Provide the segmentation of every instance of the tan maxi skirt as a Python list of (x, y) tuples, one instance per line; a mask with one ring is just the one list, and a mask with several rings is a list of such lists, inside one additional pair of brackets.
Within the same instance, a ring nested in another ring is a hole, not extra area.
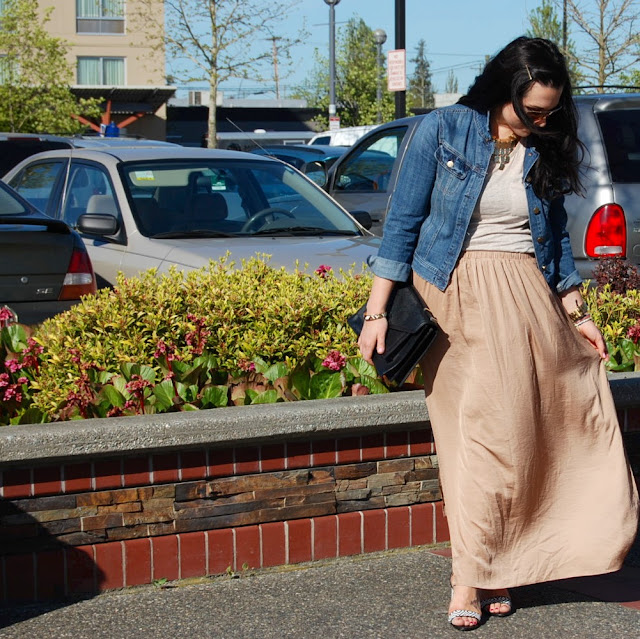
[(463, 254), (444, 293), (414, 274), (414, 283), (443, 330), (423, 362), (426, 400), (438, 453), (445, 510), (451, 535), (455, 583), (489, 589), (518, 586), (551, 580), (604, 573), (619, 569), (634, 539), (638, 520), (638, 494), (625, 454), (605, 368), (594, 348), (579, 334), (541, 274), (533, 256), (515, 253), (475, 251)]

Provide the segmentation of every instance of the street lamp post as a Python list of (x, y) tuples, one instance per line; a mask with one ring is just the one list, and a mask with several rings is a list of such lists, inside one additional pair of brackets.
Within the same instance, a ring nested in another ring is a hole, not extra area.
[(329, 117), (330, 119), (336, 115), (335, 86), (335, 5), (339, 4), (340, 0), (323, 0), (330, 7), (330, 18), (329, 22), (330, 32), (330, 84), (329, 107)]
[(377, 55), (376, 59), (377, 69), (377, 123), (382, 124), (382, 45), (386, 42), (387, 36), (386, 32), (382, 29), (376, 29), (373, 34), (377, 47)]

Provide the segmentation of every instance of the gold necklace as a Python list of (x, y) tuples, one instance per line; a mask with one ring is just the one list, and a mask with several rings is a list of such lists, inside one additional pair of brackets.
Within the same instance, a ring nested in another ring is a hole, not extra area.
[(507, 138), (499, 138), (495, 136), (491, 136), (494, 143), (494, 148), (492, 156), (493, 161), (498, 165), (498, 170), (503, 170), (505, 166), (509, 163), (511, 154), (519, 141), (519, 137), (513, 134)]

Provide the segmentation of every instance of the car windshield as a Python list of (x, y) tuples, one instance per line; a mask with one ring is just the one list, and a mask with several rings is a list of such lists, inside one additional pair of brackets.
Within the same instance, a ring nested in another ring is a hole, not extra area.
[(181, 160), (127, 163), (122, 166), (123, 181), (138, 228), (143, 235), (156, 238), (189, 237), (224, 237), (258, 235), (360, 235), (360, 228), (327, 195), (290, 167), (282, 163), (257, 159), (214, 159), (205, 161), (189, 159)]
[(613, 182), (626, 183), (640, 183), (640, 109), (627, 109), (600, 112), (598, 116), (606, 148), (607, 156)]
[(15, 197), (3, 183), (0, 187), (0, 216), (12, 216), (24, 214), (27, 210), (20, 200)]

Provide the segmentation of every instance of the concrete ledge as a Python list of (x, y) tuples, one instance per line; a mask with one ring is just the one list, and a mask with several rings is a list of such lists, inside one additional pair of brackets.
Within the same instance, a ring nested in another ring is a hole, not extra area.
[[(0, 463), (10, 465), (27, 461), (58, 461), (174, 450), (201, 447), (219, 447), (318, 437), (343, 437), (355, 434), (362, 435), (382, 429), (387, 431), (414, 430), (429, 427), (423, 391), (410, 391), (389, 394), (239, 407), (231, 407), (189, 412), (117, 418), (82, 420), (52, 424), (0, 427)], [(638, 405), (640, 396), (640, 373), (610, 375), (610, 381), (616, 405), (619, 409)]]

